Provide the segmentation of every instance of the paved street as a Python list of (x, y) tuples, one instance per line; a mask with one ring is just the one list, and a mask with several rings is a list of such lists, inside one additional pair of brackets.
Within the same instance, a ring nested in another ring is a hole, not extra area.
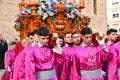
[(1, 77), (4, 71), (3, 69), (1, 70), (0, 68), (0, 77)]

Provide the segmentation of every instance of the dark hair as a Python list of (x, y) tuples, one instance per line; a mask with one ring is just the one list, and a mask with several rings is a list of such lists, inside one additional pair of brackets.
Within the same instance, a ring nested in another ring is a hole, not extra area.
[(40, 36), (49, 36), (50, 34), (50, 32), (48, 28), (46, 27), (41, 27), (37, 30), (37, 34)]
[(29, 38), (31, 36), (33, 36), (33, 33), (31, 32), (29, 32), (27, 36)]
[(36, 29), (32, 32), (34, 36), (36, 33), (37, 35), (37, 29)]
[(117, 32), (117, 30), (115, 29), (109, 29), (106, 34), (108, 35), (112, 33), (113, 32)]
[(64, 39), (62, 36), (59, 36), (59, 39), (65, 40)]
[(80, 33), (77, 32), (73, 32), (71, 36), (73, 37), (73, 35), (78, 34)]
[(58, 36), (60, 37), (58, 38), (63, 40), (63, 42), (62, 47), (64, 44), (64, 38), (62, 36)]
[(70, 32), (67, 32), (63, 35), (66, 36), (68, 34), (72, 34), (72, 32), (68, 31)]
[(18, 40), (16, 37), (14, 40)]
[(92, 34), (92, 32), (91, 28), (87, 27), (84, 27), (81, 31), (80, 33), (84, 36), (84, 35), (88, 34)]
[(17, 43), (15, 42), (11, 42), (11, 45), (15, 45)]
[(17, 42), (12, 42), (8, 45), (15, 45), (16, 43)]

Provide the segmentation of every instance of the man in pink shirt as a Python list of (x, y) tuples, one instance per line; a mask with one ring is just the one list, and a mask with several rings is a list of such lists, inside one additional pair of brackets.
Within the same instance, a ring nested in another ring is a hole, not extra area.
[(48, 27), (40, 27), (38, 30), (39, 37), (38, 40), (38, 45), (34, 46), (31, 50), (29, 50), (26, 56), (25, 62), (26, 74), (26, 80), (57, 80), (56, 72), (55, 67), (56, 63), (55, 54), (60, 53), (61, 55), (61, 51), (58, 46), (56, 49), (56, 53), (53, 52), (51, 48), (50, 49), (48, 44), (49, 42), (49, 37), (50, 33), (48, 29), (46, 28)]
[(71, 78), (74, 74), (73, 66), (74, 67), (72, 64), (73, 64), (72, 60), (73, 62), (73, 57), (75, 54), (75, 52), (80, 45), (81, 43), (81, 38), (80, 33), (76, 32), (73, 32), (72, 35), (73, 47), (72, 52), (73, 50), (73, 55), (70, 57), (68, 58), (70, 59), (69, 62), (71, 65), (67, 67), (71, 68), (70, 69), (70, 80)]
[(18, 76), (19, 74), (19, 79), (22, 80), (26, 80), (26, 76), (25, 65), (25, 58), (27, 54), (28, 51), (36, 45), (37, 45), (38, 39), (37, 29), (36, 31), (35, 29), (32, 33), (33, 36), (28, 36), (28, 41), (29, 45), (27, 47), (26, 45), (26, 49), (25, 47), (21, 52), (19, 56), (19, 73)]
[(111, 80), (120, 80), (120, 41), (116, 43), (110, 48), (110, 52), (114, 54), (113, 57), (112, 61), (110, 63), (109, 61), (108, 75), (108, 79)]
[[(66, 39), (69, 39), (65, 41), (68, 41), (67, 43), (69, 44), (69, 43), (71, 43), (72, 45), (66, 46), (66, 47), (65, 46), (63, 47), (63, 54), (65, 54), (66, 57), (66, 61), (63, 63), (63, 70), (62, 70), (61, 80), (70, 80), (71, 75), (72, 76), (71, 64), (72, 65), (72, 57), (74, 55), (74, 52), (76, 48), (80, 45), (80, 34), (78, 32), (73, 32), (72, 34), (70, 34), (68, 38), (66, 36), (68, 36), (68, 35), (65, 36), (66, 37)], [(71, 41), (70, 41), (71, 38)], [(69, 38), (69, 37), (71, 37)], [(70, 41), (70, 42), (69, 41)], [(73, 74), (74, 74), (74, 73)]]
[[(109, 51), (110, 51), (110, 47), (114, 45), (114, 44), (117, 40), (117, 30), (115, 29), (109, 29), (106, 34), (107, 36), (108, 42), (106, 43), (105, 44)], [(113, 66), (109, 66), (109, 70), (108, 67), (108, 62), (107, 61), (103, 61), (103, 71), (107, 72), (106, 73), (106, 75), (104, 75), (104, 79), (107, 80), (108, 80), (108, 74), (114, 73), (111, 71), (112, 67)], [(112, 65), (112, 61), (113, 63), (112, 59), (110, 62), (109, 60), (109, 65)], [(109, 80), (110, 80), (110, 76), (109, 75)], [(110, 70), (109, 72), (107, 71)], [(114, 54), (113, 53), (113, 55), (114, 55)]]
[[(72, 32), (66, 32), (64, 36), (65, 45), (62, 47), (62, 54), (64, 54), (67, 59), (68, 57), (69, 56), (73, 54), (70, 52), (72, 49), (73, 43), (72, 39), (71, 35), (72, 37)], [(69, 80), (70, 78), (70, 70), (69, 72), (70, 68), (69, 70), (68, 67), (69, 65), (68, 60), (64, 61), (64, 63), (62, 65), (62, 71), (61, 69), (62, 73), (60, 76), (61, 76), (61, 80)]]
[(20, 69), (19, 65), (20, 67), (19, 61), (20, 63), (20, 56), (23, 49), (24, 51), (24, 47), (25, 48), (34, 41), (30, 40), (28, 42), (28, 38), (31, 39), (33, 35), (31, 34), (33, 33), (30, 33), (26, 36), (28, 37), (22, 40), (22, 41), (17, 43), (16, 45), (16, 49), (15, 52), (16, 50), (15, 55), (15, 61), (14, 68), (15, 66), (13, 73), (13, 79), (15, 80), (19, 80), (19, 67)]
[(89, 27), (85, 27), (81, 30), (82, 40), (83, 40), (81, 44), (77, 49), (75, 52), (76, 54), (74, 55), (73, 62), (73, 68), (74, 76), (73, 74), (71, 80), (104, 80), (102, 74), (102, 60), (107, 60), (108, 62), (111, 58), (112, 60), (112, 54), (110, 53), (108, 53), (108, 51), (107, 47), (103, 44), (96, 46), (95, 46), (91, 43), (92, 41), (92, 31)]

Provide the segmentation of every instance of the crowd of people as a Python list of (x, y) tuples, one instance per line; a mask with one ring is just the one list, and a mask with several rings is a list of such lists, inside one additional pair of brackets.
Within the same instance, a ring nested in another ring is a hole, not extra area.
[[(40, 28), (29, 33), (28, 34), (22, 41), (11, 42), (10, 47), (7, 51), (7, 47), (2, 52), (0, 46), (0, 55), (2, 55), (1, 53), (5, 54), (5, 61), (4, 60), (5, 69), (3, 76), (2, 75), (1, 80), (120, 80), (120, 52), (120, 39), (118, 35), (117, 34), (117, 30), (115, 29), (110, 29), (106, 32), (107, 38), (102, 37), (104, 38), (99, 39), (96, 35), (93, 34), (91, 28), (87, 27), (85, 27), (79, 32), (66, 32), (63, 37), (57, 35), (57, 33), (50, 34), (49, 28), (45, 27), (40, 27)], [(5, 45), (7, 41), (3, 41)], [(4, 61), (3, 57), (0, 59)], [(1, 41), (0, 41), (1, 44), (3, 42)]]

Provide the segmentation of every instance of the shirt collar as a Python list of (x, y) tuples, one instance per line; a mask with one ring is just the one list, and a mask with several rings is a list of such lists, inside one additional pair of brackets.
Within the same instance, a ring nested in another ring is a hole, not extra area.
[[(82, 44), (81, 43), (82, 47), (88, 46), (89, 45), (87, 45), (83, 43)], [(93, 45), (93, 44), (92, 42), (89, 46), (94, 46)]]
[(36, 44), (32, 43), (31, 46), (34, 47), (35, 45)]
[(39, 42), (38, 45), (40, 47), (44, 46)]
[(66, 44), (65, 43), (65, 47), (68, 47), (70, 45)]
[(107, 41), (108, 45), (111, 45), (112, 43), (108, 41), (108, 43)]
[(48, 45), (42, 45), (39, 41), (38, 46), (40, 47), (44, 47), (42, 46), (47, 47), (50, 45), (46, 44)]

